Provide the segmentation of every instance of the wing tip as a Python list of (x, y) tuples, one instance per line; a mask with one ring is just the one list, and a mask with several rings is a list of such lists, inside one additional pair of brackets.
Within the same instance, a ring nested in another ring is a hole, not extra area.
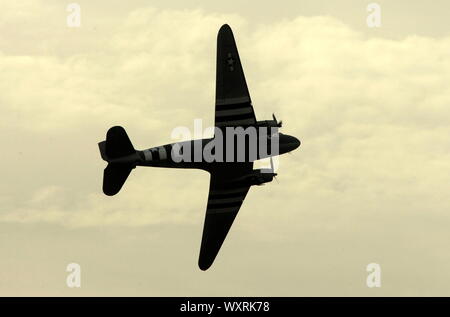
[(213, 262), (205, 261), (201, 261), (203, 260), (199, 259), (198, 265), (201, 270), (204, 271), (208, 270), (211, 266)]
[(224, 30), (228, 29), (231, 30), (231, 26), (230, 28), (229, 24), (226, 23), (222, 25), (220, 29), (220, 30)]
[(233, 34), (231, 27), (227, 24), (223, 24), (220, 28), (218, 33), (219, 37), (222, 33), (222, 35), (229, 34)]

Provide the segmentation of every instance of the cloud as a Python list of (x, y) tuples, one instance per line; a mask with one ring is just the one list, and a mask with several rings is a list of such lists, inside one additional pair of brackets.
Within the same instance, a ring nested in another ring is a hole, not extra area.
[[(228, 267), (238, 264), (255, 288), (240, 284), (243, 294), (254, 295), (257, 286), (266, 293), (261, 295), (361, 294), (364, 290), (347, 281), (346, 277), (365, 279), (356, 273), (370, 262), (379, 261), (391, 284), (383, 284), (385, 294), (418, 294), (420, 285), (443, 290), (448, 289), (442, 283), (450, 258), (440, 251), (446, 249), (450, 205), (448, 197), (450, 158), (450, 88), (449, 37), (432, 38), (411, 35), (398, 41), (365, 36), (332, 17), (301, 17), (254, 25), (242, 16), (194, 10), (141, 9), (111, 18), (99, 13), (96, 22), (83, 16), (81, 29), (67, 29), (64, 24), (66, 11), (63, 6), (49, 6), (40, 3), (20, 6), (10, 4), (2, 12), (0, 28), (17, 30), (6, 40), (0, 39), (0, 102), (2, 113), (0, 120), (0, 139), (3, 146), (0, 191), (0, 222), (7, 228), (34, 226), (39, 233), (50, 225), (62, 237), (61, 228), (72, 235), (73, 245), (82, 250), (87, 242), (75, 233), (89, 231), (93, 240), (101, 226), (118, 235), (109, 253), (117, 256), (116, 245), (137, 229), (141, 234), (148, 228), (163, 228), (178, 251), (182, 240), (197, 245), (206, 206), (209, 175), (203, 171), (142, 168), (134, 170), (120, 194), (114, 197), (106, 197), (101, 193), (102, 173), (105, 163), (101, 161), (97, 146), (110, 126), (120, 124), (126, 128), (135, 147), (140, 149), (171, 142), (170, 133), (177, 126), (193, 127), (194, 118), (202, 118), (204, 127), (213, 124), (216, 32), (222, 23), (229, 23), (234, 31), (258, 120), (268, 118), (274, 111), (284, 122), (283, 132), (297, 136), (302, 140), (302, 146), (292, 154), (280, 157), (279, 182), (251, 189), (215, 268), (217, 276), (226, 277), (226, 291), (234, 295), (236, 277), (228, 278)], [(170, 295), (183, 284), (179, 294), (209, 294), (210, 285), (223, 285), (185, 271), (158, 283), (152, 294), (160, 294), (159, 286), (171, 281), (165, 292)], [(158, 274), (166, 268), (167, 252), (154, 252), (162, 261), (146, 258), (147, 262), (159, 266)], [(141, 245), (152, 242), (155, 250), (160, 242), (152, 234)], [(182, 265), (174, 260), (167, 272), (177, 272)], [(185, 275), (200, 283), (180, 283)], [(412, 275), (426, 282), (409, 284)], [(178, 237), (171, 228), (185, 228)], [(214, 294), (223, 295), (223, 289), (215, 288)], [(189, 250), (185, 259), (195, 262)], [(11, 243), (11, 255), (17, 248)], [(54, 250), (66, 249), (55, 244)], [(237, 264), (236, 258), (246, 258)]]
[[(223, 21), (229, 21), (234, 28), (258, 118), (268, 117), (272, 111), (285, 120), (285, 132), (299, 136), (304, 144), (293, 159), (282, 157), (280, 174), (284, 187), (272, 191), (293, 206), (298, 205), (328, 213), (329, 203), (340, 202), (355, 213), (368, 202), (383, 201), (382, 209), (393, 210), (404, 208), (404, 201), (420, 197), (412, 208), (424, 210), (431, 207), (437, 212), (449, 207), (445, 200), (433, 199), (449, 181), (441, 171), (449, 166), (448, 132), (450, 88), (445, 83), (449, 81), (450, 67), (446, 55), (450, 46), (450, 38), (428, 38), (412, 36), (399, 41), (365, 37), (332, 17), (302, 17), (250, 28), (242, 17), (207, 13), (200, 10), (159, 10), (151, 8), (132, 12), (125, 17), (101, 51), (69, 56), (16, 55), (3, 53), (0, 57), (1, 78), (2, 129), (54, 137), (54, 147), (39, 149), (44, 152), (56, 150), (66, 137), (76, 131), (75, 142), (100, 142), (92, 137), (102, 135), (106, 128), (115, 124), (124, 124), (144, 147), (168, 142), (171, 129), (176, 125), (192, 125), (193, 118), (203, 118), (205, 126), (212, 123), (214, 90), (215, 34)], [(133, 194), (125, 194), (109, 203), (107, 199), (99, 196), (98, 174), (95, 179), (97, 185), (82, 189), (86, 181), (92, 183), (92, 177), (76, 166), (64, 170), (68, 177), (58, 184), (42, 184), (31, 191), (24, 189), (29, 198), (29, 204), (2, 213), (0, 219), (11, 221), (51, 221), (77, 225), (112, 223), (145, 224), (177, 218), (167, 211), (151, 219), (139, 211), (149, 203), (141, 188), (151, 188), (143, 177), (131, 179), (126, 185)], [(91, 146), (79, 150), (81, 162), (101, 168), (95, 149)], [(47, 204), (36, 204), (36, 198), (54, 186), (64, 192), (46, 197)], [(167, 198), (155, 202), (156, 210), (172, 203), (172, 210), (182, 209)], [(185, 188), (178, 188), (180, 194), (187, 192), (192, 198), (197, 177)], [(161, 173), (156, 183), (166, 183), (162, 195), (173, 192)], [(78, 199), (67, 209), (61, 202), (75, 195)], [(306, 194), (302, 202), (291, 199), (299, 192)], [(51, 173), (58, 173), (49, 162), (43, 162)], [(148, 134), (152, 135), (152, 143), (140, 141)], [(108, 217), (108, 208), (114, 209), (117, 216)], [(200, 209), (204, 207), (198, 202), (192, 204)]]

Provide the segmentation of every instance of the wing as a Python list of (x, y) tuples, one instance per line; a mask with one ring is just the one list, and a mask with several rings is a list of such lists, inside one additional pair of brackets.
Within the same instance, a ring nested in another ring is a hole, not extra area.
[(248, 126), (256, 124), (256, 120), (241, 63), (232, 31), (230, 27), (224, 24), (219, 31), (217, 41), (216, 89), (215, 127), (238, 126)]
[(203, 231), (199, 260), (199, 265), (200, 269), (205, 270), (211, 266), (219, 251), (248, 192), (250, 186), (244, 185), (239, 181), (232, 181), (253, 169), (253, 163), (235, 163), (227, 167), (224, 167), (219, 170), (217, 169), (211, 172), (210, 187), (206, 214)]

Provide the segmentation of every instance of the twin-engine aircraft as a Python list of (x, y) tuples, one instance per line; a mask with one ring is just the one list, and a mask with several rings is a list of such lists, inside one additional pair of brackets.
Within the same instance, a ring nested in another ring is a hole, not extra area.
[[(277, 132), (282, 125), (273, 115), (272, 120), (257, 121), (254, 112), (232, 30), (228, 25), (223, 25), (219, 31), (217, 41), (215, 118), (215, 133), (213, 138), (179, 142), (156, 147), (141, 151), (135, 150), (124, 129), (119, 126), (111, 127), (107, 133), (106, 140), (99, 143), (101, 156), (108, 164), (104, 171), (103, 192), (110, 196), (117, 194), (132, 170), (137, 166), (202, 169), (210, 173), (210, 185), (198, 265), (201, 270), (207, 270), (213, 263), (251, 186), (271, 182), (276, 175), (271, 157), (292, 151), (301, 145), (297, 138)], [(253, 169), (253, 161), (269, 157), (271, 161), (271, 169)]]

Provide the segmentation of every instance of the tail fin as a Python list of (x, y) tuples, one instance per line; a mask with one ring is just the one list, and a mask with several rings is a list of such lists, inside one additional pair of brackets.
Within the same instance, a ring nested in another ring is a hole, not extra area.
[(114, 126), (108, 130), (105, 145), (105, 153), (107, 158), (112, 159), (122, 157), (131, 154), (135, 153), (135, 150), (128, 136), (123, 127), (118, 126)]
[(114, 160), (123, 157), (130, 155), (136, 152), (131, 142), (124, 129), (118, 125), (108, 130), (106, 140), (99, 143), (99, 147), (102, 159), (108, 162), (108, 166), (104, 169), (103, 186), (103, 191), (106, 195), (111, 196), (117, 194), (120, 190), (125, 182), (131, 171), (136, 166), (133, 164), (124, 163), (120, 164), (114, 163)]

